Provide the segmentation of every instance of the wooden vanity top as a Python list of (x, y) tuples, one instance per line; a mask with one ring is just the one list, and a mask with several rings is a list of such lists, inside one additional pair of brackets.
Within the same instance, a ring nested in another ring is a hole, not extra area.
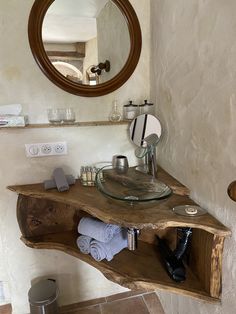
[(70, 187), (69, 191), (63, 192), (59, 192), (55, 189), (47, 191), (44, 189), (43, 184), (36, 184), (9, 186), (8, 189), (22, 195), (59, 202), (73, 206), (90, 214), (107, 223), (113, 223), (128, 227), (135, 227), (139, 229), (164, 229), (168, 227), (188, 226), (203, 229), (211, 233), (223, 236), (227, 236), (231, 234), (230, 230), (208, 213), (198, 217), (186, 217), (175, 214), (171, 209), (178, 205), (197, 205), (188, 197), (189, 190), (162, 169), (159, 168), (159, 179), (171, 187), (173, 191), (172, 195), (166, 199), (144, 203), (136, 203), (132, 206), (128, 203), (122, 201), (118, 201), (106, 197), (94, 187), (83, 187), (78, 179), (75, 185)]
[[(56, 249), (73, 256), (97, 268), (110, 280), (131, 289), (142, 289), (151, 290), (162, 289), (211, 302), (219, 302), (222, 288), (222, 260), (224, 239), (231, 234), (230, 230), (208, 213), (198, 217), (187, 217), (178, 215), (173, 212), (172, 208), (178, 205), (196, 205), (189, 197), (189, 190), (166, 172), (159, 168), (158, 175), (159, 180), (170, 186), (173, 192), (169, 198), (145, 203), (136, 203), (132, 206), (124, 201), (119, 201), (106, 197), (94, 187), (84, 187), (79, 180), (68, 191), (59, 193), (56, 189), (45, 191), (43, 184), (38, 184), (10, 186), (7, 188), (19, 194), (17, 205), (17, 218), (22, 235), (21, 240), (29, 247), (36, 249)], [(104, 261), (96, 262), (90, 255), (82, 254), (78, 248), (76, 242), (78, 235), (77, 228), (80, 218), (88, 215), (99, 218), (104, 222), (118, 224), (125, 227), (135, 227), (142, 230), (138, 243), (138, 249), (134, 251), (124, 250), (115, 256), (111, 262)], [(166, 240), (171, 249), (175, 249), (178, 238), (176, 227), (186, 227), (193, 227), (191, 244), (185, 265), (187, 273), (186, 281), (178, 283), (169, 278), (160, 254), (156, 235)]]

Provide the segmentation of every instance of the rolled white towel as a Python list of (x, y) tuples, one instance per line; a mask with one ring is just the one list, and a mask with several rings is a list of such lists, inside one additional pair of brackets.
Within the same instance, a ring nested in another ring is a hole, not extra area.
[(89, 254), (90, 252), (90, 246), (91, 242), (93, 239), (91, 237), (82, 235), (78, 237), (76, 243), (77, 241), (77, 245), (80, 250), (83, 254)]
[(107, 259), (107, 261), (111, 261), (115, 255), (119, 253), (120, 251), (128, 246), (127, 239), (127, 231), (123, 228), (119, 233), (114, 236), (109, 242), (105, 243), (96, 240), (92, 240), (90, 246), (90, 253), (93, 258), (97, 261), (102, 261), (103, 259)]
[(96, 240), (103, 242), (107, 242), (111, 240), (114, 236), (115, 235), (120, 232), (121, 228), (120, 226), (115, 225), (111, 224), (107, 224), (97, 219), (88, 217), (83, 217), (80, 221), (78, 227), (78, 231), (80, 234), (88, 236)]

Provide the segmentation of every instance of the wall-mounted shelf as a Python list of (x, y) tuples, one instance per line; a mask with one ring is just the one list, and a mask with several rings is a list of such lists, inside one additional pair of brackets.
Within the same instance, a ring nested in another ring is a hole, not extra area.
[(29, 124), (24, 127), (0, 127), (0, 130), (21, 129), (25, 130), (26, 129), (45, 128), (56, 128), (75, 127), (79, 127), (98, 126), (103, 126), (122, 125), (128, 125), (130, 121), (124, 120), (118, 122), (104, 121), (90, 121), (80, 122), (76, 122), (72, 124), (68, 124), (64, 123), (60, 124), (51, 124), (47, 123), (39, 124)]
[[(171, 210), (175, 205), (196, 204), (188, 197), (189, 190), (163, 170), (159, 170), (159, 178), (171, 187), (175, 193), (167, 199), (146, 204), (136, 204), (132, 206), (123, 202), (117, 202), (105, 197), (94, 187), (83, 187), (79, 181), (66, 192), (60, 193), (55, 190), (45, 191), (42, 184), (11, 186), (7, 188), (18, 193), (17, 216), (22, 235), (22, 241), (31, 248), (44, 249), (57, 249), (80, 259), (99, 269), (107, 278), (131, 289), (144, 289), (148, 290), (163, 289), (213, 302), (220, 301), (223, 245), (225, 237), (231, 234), (230, 230), (209, 214), (197, 217), (186, 217), (177, 215)], [(94, 216), (106, 222), (142, 229), (142, 234), (136, 251), (123, 250), (110, 262), (97, 262), (87, 255), (81, 254), (76, 246), (77, 226), (80, 218), (88, 215)], [(155, 235), (166, 238), (170, 246), (175, 246), (177, 237), (176, 227), (188, 226), (193, 228), (192, 240), (187, 269), (187, 280), (182, 283), (176, 283), (167, 275), (159, 254)]]

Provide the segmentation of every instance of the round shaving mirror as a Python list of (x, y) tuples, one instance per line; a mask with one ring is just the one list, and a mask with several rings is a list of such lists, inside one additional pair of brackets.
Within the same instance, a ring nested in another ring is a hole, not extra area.
[(159, 140), (161, 136), (162, 130), (160, 121), (154, 116), (149, 114), (142, 114), (133, 120), (130, 126), (130, 138), (134, 144), (140, 147), (146, 147), (149, 145), (156, 145)]

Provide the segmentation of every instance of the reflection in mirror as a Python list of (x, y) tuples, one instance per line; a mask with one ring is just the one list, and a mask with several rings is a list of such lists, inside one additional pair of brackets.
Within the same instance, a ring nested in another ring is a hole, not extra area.
[[(96, 85), (110, 80), (121, 71), (128, 58), (130, 50), (130, 36), (127, 23), (120, 9), (110, 0), (92, 0), (88, 1), (80, 0), (55, 0), (51, 5), (47, 11), (43, 21), (42, 32), (43, 44), (48, 57), (57, 70), (63, 75), (74, 82), (86, 85)], [(105, 64), (109, 62), (110, 67), (100, 69), (98, 64)], [(92, 71), (97, 68), (101, 71)]]
[(159, 120), (154, 116), (149, 114), (144, 114), (139, 116), (133, 120), (130, 126), (130, 135), (131, 139), (135, 145), (142, 147), (146, 147), (148, 143), (147, 142), (148, 137), (153, 134), (155, 134), (158, 139), (160, 139), (162, 131), (161, 125)]

